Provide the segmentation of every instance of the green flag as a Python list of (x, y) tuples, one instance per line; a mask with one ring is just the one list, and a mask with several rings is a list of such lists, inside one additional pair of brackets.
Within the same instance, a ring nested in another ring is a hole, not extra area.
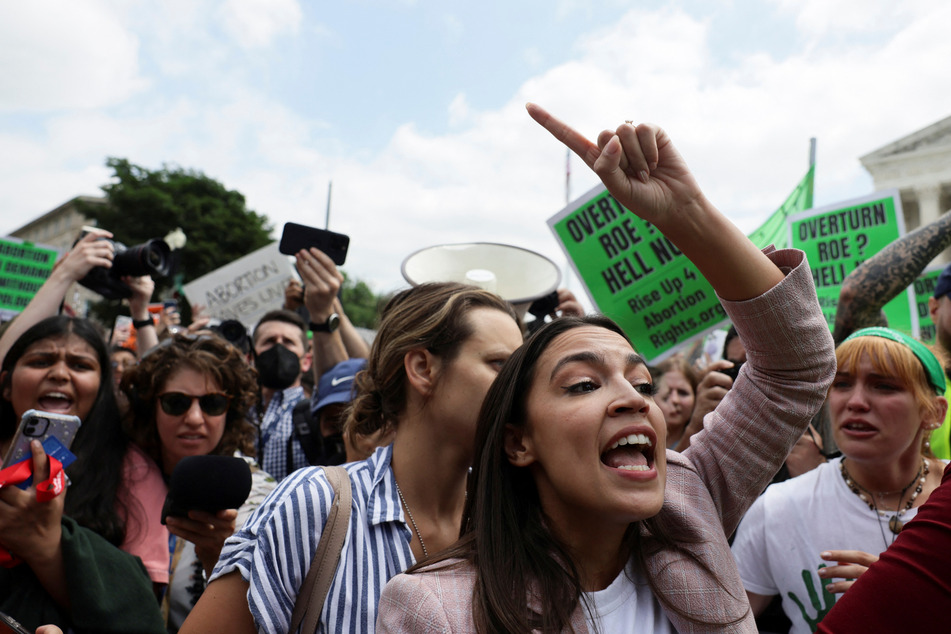
[(812, 208), (813, 204), (814, 177), (815, 165), (812, 165), (804, 177), (779, 209), (772, 214), (761, 226), (749, 235), (749, 239), (760, 249), (772, 244), (779, 250), (788, 247), (788, 232), (787, 219), (789, 215)]

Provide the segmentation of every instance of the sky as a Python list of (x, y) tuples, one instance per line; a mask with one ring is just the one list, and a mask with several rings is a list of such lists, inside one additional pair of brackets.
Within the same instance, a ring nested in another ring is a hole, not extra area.
[[(539, 0), (464, 2), (453, 0), (339, 0), (331, 4), (293, 0), (51, 0), (0, 3), (0, 231), (2, 236), (78, 195), (98, 195), (111, 178), (105, 159), (118, 156), (153, 170), (169, 165), (198, 170), (245, 195), (249, 208), (270, 218), (277, 239), (285, 221), (323, 226), (332, 181), (330, 228), (352, 237), (346, 272), (381, 293), (405, 286), (399, 267), (409, 253), (436, 244), (484, 241), (517, 245), (566, 262), (545, 221), (566, 206), (565, 149), (526, 115), (524, 103), (537, 102), (591, 137), (626, 120), (656, 122), (667, 130), (711, 200), (748, 234), (781, 204), (808, 169), (809, 138), (817, 138), (816, 207), (871, 193), (874, 185), (858, 158), (951, 114), (948, 98), (951, 4), (942, 0), (722, 0), (654, 2), (615, 0)], [(579, 197), (599, 182), (583, 163), (571, 158), (570, 198)]]

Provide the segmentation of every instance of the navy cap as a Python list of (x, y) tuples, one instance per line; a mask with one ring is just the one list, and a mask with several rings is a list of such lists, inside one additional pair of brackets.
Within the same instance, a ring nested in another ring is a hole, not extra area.
[(356, 374), (365, 368), (367, 363), (366, 358), (343, 360), (321, 376), (318, 386), (317, 401), (314, 411), (318, 411), (328, 405), (336, 403), (349, 403), (353, 397), (352, 393)]
[(951, 293), (951, 264), (948, 264), (937, 279), (934, 289), (933, 296), (937, 299), (947, 294)]

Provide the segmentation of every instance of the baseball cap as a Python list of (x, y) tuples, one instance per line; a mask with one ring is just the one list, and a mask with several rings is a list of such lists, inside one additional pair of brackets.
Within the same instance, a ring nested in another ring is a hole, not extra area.
[(951, 293), (951, 263), (943, 269), (937, 280), (934, 289), (933, 296), (937, 299), (947, 294)]
[(356, 374), (366, 367), (366, 358), (343, 360), (321, 376), (318, 386), (317, 401), (314, 411), (318, 411), (328, 405), (336, 403), (350, 402), (353, 397), (352, 393)]

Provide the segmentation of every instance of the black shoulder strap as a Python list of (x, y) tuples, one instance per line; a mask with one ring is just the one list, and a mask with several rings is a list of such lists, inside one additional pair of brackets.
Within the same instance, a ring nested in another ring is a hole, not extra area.
[[(311, 413), (311, 404), (310, 399), (304, 398), (295, 405), (292, 411), (292, 417), (294, 432), (288, 440), (287, 455), (287, 474), (294, 470), (292, 444), (293, 438), (297, 438), (300, 443), (309, 465), (319, 464), (323, 452), (321, 432), (320, 433), (318, 418)], [(297, 468), (305, 466), (300, 464)]]

